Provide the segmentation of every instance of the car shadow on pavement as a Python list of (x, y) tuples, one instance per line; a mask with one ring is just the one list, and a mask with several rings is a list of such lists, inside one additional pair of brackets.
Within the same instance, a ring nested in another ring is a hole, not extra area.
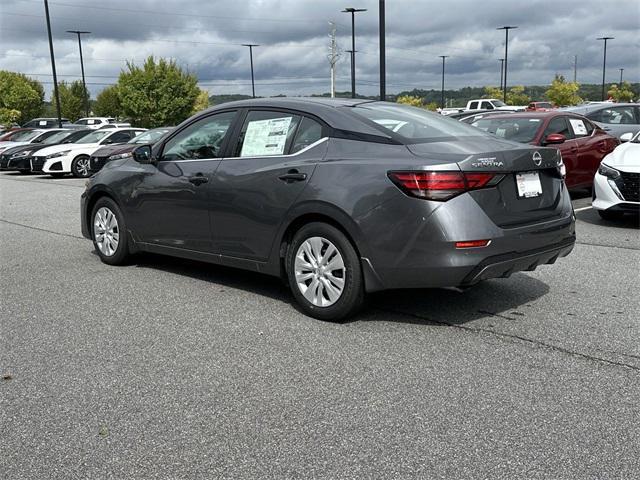
[[(365, 308), (355, 316), (347, 320), (344, 324), (353, 324), (358, 322), (381, 321), (441, 326), (460, 325), (479, 318), (494, 316), (509, 320), (522, 319), (527, 313), (525, 309), (530, 308), (530, 303), (543, 296), (550, 290), (546, 283), (522, 273), (517, 273), (510, 278), (485, 281), (464, 291), (444, 289), (427, 289), (393, 290), (372, 293), (368, 295)], [(155, 269), (241, 290), (283, 302), (303, 314), (294, 300), (288, 287), (278, 278), (254, 272), (200, 262), (159, 255), (145, 253), (136, 256), (135, 264), (139, 267)]]
[(595, 209), (589, 209), (576, 212), (577, 219), (586, 223), (607, 227), (612, 227), (632, 229), (640, 229), (640, 215), (636, 215), (628, 214), (619, 219), (613, 220), (605, 220), (601, 218)]

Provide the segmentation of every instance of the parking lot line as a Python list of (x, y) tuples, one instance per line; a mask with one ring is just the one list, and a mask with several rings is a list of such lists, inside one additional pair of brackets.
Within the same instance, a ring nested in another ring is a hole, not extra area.
[(591, 205), (589, 206), (583, 207), (575, 209), (574, 208), (574, 212), (578, 212), (593, 208)]

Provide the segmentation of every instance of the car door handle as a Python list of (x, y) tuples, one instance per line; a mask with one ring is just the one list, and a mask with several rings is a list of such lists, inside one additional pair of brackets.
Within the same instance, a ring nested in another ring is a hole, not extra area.
[(307, 174), (305, 173), (301, 173), (297, 170), (291, 170), (288, 172), (278, 177), (279, 179), (288, 183), (289, 183), (306, 180), (307, 176)]
[(208, 182), (208, 178), (202, 174), (198, 174), (196, 175), (188, 178), (188, 181), (193, 184), (197, 186)]

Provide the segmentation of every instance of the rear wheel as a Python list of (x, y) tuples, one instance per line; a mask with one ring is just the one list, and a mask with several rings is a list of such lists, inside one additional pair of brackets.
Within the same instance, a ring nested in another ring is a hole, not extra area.
[(621, 219), (624, 215), (624, 213), (622, 212), (606, 210), (598, 210), (598, 213), (602, 219), (613, 221), (613, 220), (617, 220)]
[(107, 197), (103, 197), (97, 201), (92, 211), (90, 228), (92, 233), (92, 239), (97, 252), (101, 260), (105, 263), (112, 265), (122, 265), (126, 263), (130, 255), (126, 235), (126, 227), (125, 220), (117, 204), (111, 199)]
[(86, 178), (90, 176), (90, 167), (89, 163), (90, 161), (89, 156), (84, 155), (80, 155), (73, 160), (71, 167), (71, 171), (74, 176), (80, 178)]
[(361, 266), (358, 255), (350, 242), (341, 231), (330, 225), (323, 223), (310, 223), (301, 228), (295, 235), (287, 251), (286, 263), (288, 280), (295, 298), (304, 311), (311, 316), (325, 321), (339, 321), (353, 314), (362, 306), (364, 299), (364, 289)]

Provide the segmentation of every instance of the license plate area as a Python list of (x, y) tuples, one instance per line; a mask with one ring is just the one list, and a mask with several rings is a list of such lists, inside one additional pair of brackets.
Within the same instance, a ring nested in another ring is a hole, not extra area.
[(542, 193), (542, 186), (539, 174), (536, 170), (532, 172), (524, 172), (515, 174), (518, 198), (532, 198), (540, 196)]

